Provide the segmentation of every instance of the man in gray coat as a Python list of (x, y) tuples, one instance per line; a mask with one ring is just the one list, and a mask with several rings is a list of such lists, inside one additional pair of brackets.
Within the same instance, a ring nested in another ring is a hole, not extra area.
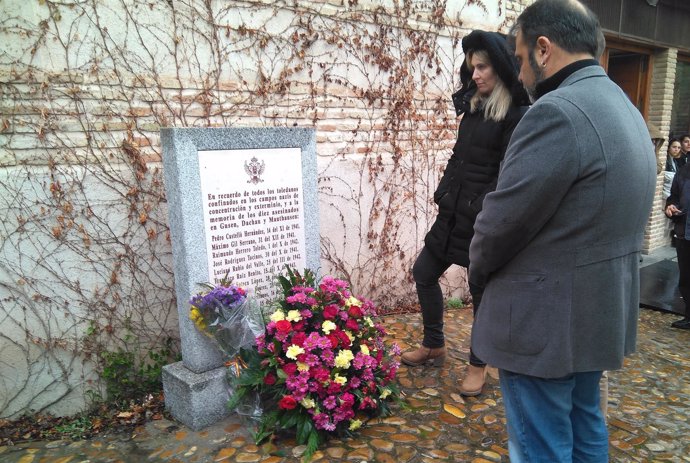
[(506, 410), (511, 462), (608, 462), (608, 442), (605, 422), (599, 407), (599, 382), (602, 371), (621, 368), (624, 356), (635, 350), (639, 292), (639, 254), (656, 184), (654, 151), (645, 122), (623, 91), (611, 81), (595, 59), (600, 28), (594, 13), (575, 0), (537, 0), (519, 16), (513, 28), (521, 80), (535, 102), (513, 132), (499, 175), (496, 191), (488, 195), (475, 225), (475, 234), (470, 247), (470, 282), (486, 288), (473, 330), (472, 347), (479, 357), (500, 369), (500, 382)]

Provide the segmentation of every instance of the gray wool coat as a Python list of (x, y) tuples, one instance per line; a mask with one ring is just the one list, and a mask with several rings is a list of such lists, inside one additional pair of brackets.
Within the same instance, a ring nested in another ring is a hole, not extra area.
[(496, 191), (487, 195), (475, 225), (475, 233), (470, 248), (470, 282), (486, 287), (472, 332), (472, 348), (478, 357), (495, 367), (522, 374), (546, 378), (559, 378), (571, 373), (619, 369), (624, 357), (635, 349), (639, 299), (639, 260), (644, 230), (651, 208), (656, 182), (656, 162), (653, 148), (645, 121), (620, 88), (609, 79), (600, 66), (588, 66), (573, 73), (555, 90), (543, 96), (529, 109), (514, 131), (500, 170)]

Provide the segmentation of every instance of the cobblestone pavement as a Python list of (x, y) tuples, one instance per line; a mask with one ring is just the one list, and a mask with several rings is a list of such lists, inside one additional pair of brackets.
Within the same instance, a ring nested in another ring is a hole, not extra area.
[[(407, 406), (397, 407), (394, 416), (371, 422), (356, 439), (331, 440), (315, 456), (313, 461), (324, 462), (388, 463), (423, 462), (508, 462), (502, 401), (496, 379), (490, 378), (484, 394), (476, 398), (462, 398), (457, 392), (457, 385), (465, 370), (472, 314), (469, 308), (448, 311), (446, 325), (450, 359), (443, 368), (426, 367), (411, 369), (401, 366), (399, 377)], [(690, 331), (673, 330), (669, 326), (678, 316), (642, 309), (637, 353), (628, 359), (623, 370), (610, 373), (609, 398), (610, 460), (614, 462), (690, 462)], [(231, 417), (202, 431), (194, 432), (177, 423), (166, 420), (153, 421), (129, 434), (118, 434), (85, 441), (59, 441), (26, 443), (10, 447), (0, 447), (0, 462), (16, 463), (141, 462), (240, 462), (287, 463), (298, 462), (303, 449), (289, 439), (261, 446), (254, 445), (247, 424)], [(404, 349), (417, 343), (421, 329), (419, 314), (391, 315), (386, 320), (391, 335)]]

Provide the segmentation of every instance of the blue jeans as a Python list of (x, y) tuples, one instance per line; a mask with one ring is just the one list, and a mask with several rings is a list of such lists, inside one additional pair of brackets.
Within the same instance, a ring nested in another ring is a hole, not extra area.
[(500, 369), (500, 384), (506, 412), (509, 442), (510, 463), (562, 463), (566, 462), (589, 463), (608, 463), (608, 435), (604, 418), (599, 407), (599, 383), (602, 371), (571, 374), (563, 378), (545, 379), (518, 374)]

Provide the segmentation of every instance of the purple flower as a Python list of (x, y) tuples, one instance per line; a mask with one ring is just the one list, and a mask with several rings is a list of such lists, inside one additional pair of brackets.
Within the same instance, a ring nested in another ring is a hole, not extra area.
[(316, 355), (312, 354), (308, 354), (306, 355), (305, 356), (304, 363), (305, 363), (311, 367), (312, 367), (316, 366), (320, 364), (320, 358)]
[(320, 339), (318, 343), (318, 347), (322, 349), (325, 349), (330, 350), (332, 346), (331, 347), (331, 342), (329, 338), (325, 336), (320, 336)]
[(246, 299), (246, 292), (241, 288), (234, 285), (228, 286), (215, 286), (212, 290), (205, 294), (197, 294), (191, 298), (190, 303), (201, 310), (210, 310), (222, 308), (229, 309), (233, 309), (241, 305)]
[(320, 413), (313, 416), (317, 430), (320, 429), (331, 431), (335, 430), (335, 424), (330, 421), (328, 415), (324, 413)]
[(337, 411), (334, 413), (333, 420), (336, 423), (348, 420), (355, 417), (355, 413), (351, 408), (339, 407)]
[(331, 395), (332, 396), (327, 397), (323, 402), (325, 408), (331, 410), (335, 408), (336, 408), (337, 404), (335, 396)]
[(287, 303), (292, 304), (301, 303), (305, 304), (307, 297), (304, 293), (297, 293), (295, 294), (286, 298)]
[[(334, 354), (332, 350), (330, 349), (325, 349), (327, 350), (323, 350), (321, 354), (321, 358), (326, 366), (331, 367), (333, 367), (335, 362), (334, 361)], [(330, 344), (329, 342), (329, 346), (330, 348)]]
[[(311, 332), (307, 337), (305, 341), (303, 346), (306, 350), (310, 351), (316, 348), (320, 348), (323, 349), (324, 343), (321, 336), (318, 332)], [(327, 337), (322, 337), (325, 339), (325, 343), (326, 347), (330, 347), (330, 342)]]
[(294, 286), (293, 288), (292, 286), (292, 291), (295, 292), (310, 293), (314, 291), (314, 288), (301, 286)]

